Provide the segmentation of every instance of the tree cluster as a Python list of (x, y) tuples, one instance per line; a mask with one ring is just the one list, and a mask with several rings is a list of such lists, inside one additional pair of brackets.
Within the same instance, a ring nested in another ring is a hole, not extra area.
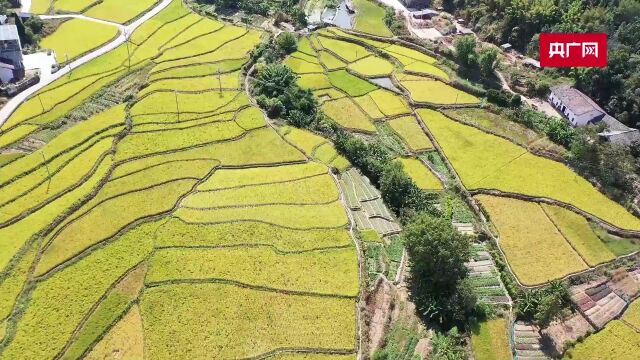
[[(456, 11), (471, 23), (482, 39), (497, 44), (510, 43), (517, 49), (535, 58), (539, 55), (538, 39), (541, 32), (605, 32), (609, 34), (609, 51), (608, 68), (586, 68), (557, 71), (557, 75), (571, 76), (575, 81), (577, 88), (589, 95), (613, 116), (630, 126), (635, 126), (640, 120), (640, 44), (640, 1), (636, 0), (519, 0), (497, 1), (475, 0), (448, 0), (449, 11)], [(530, 88), (539, 93), (547, 92), (548, 84), (531, 84)]]
[(457, 38), (454, 44), (456, 51), (456, 58), (460, 64), (469, 70), (475, 70), (479, 69), (482, 75), (486, 77), (493, 77), (498, 55), (497, 49), (488, 47), (483, 48), (478, 51), (475, 37), (471, 35), (468, 35)]
[(517, 316), (522, 319), (535, 322), (542, 326), (546, 326), (555, 320), (561, 317), (572, 308), (569, 290), (564, 282), (554, 281), (547, 286), (541, 289), (525, 290), (520, 293), (516, 302), (516, 306)]
[(405, 227), (402, 235), (409, 254), (411, 272), (409, 281), (411, 286), (413, 299), (417, 308), (425, 318), (440, 325), (444, 328), (450, 328), (457, 325), (465, 325), (470, 317), (475, 313), (477, 300), (472, 288), (467, 279), (469, 271), (465, 264), (470, 260), (472, 253), (470, 238), (456, 230), (452, 225), (450, 219), (425, 213), (419, 213)]

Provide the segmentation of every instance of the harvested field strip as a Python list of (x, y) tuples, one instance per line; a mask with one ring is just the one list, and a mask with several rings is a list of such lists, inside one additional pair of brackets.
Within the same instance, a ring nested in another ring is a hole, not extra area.
[[(232, 285), (214, 284), (182, 284), (150, 288), (145, 293), (140, 304), (144, 320), (146, 356), (153, 358), (176, 357), (209, 358), (242, 358), (256, 356), (281, 348), (354, 349), (356, 326), (355, 302), (351, 299), (344, 299), (283, 294), (240, 288)], [(176, 334), (176, 326), (184, 330)], [(251, 343), (245, 339), (255, 339)]]
[(351, 246), (352, 242), (348, 232), (344, 229), (297, 230), (284, 228), (257, 222), (235, 222), (216, 224), (188, 224), (177, 218), (172, 218), (167, 221), (155, 225), (156, 230), (154, 238), (156, 248), (171, 247), (213, 247), (258, 245), (263, 246), (271, 246), (281, 252), (293, 252), (306, 251), (325, 248)]
[(41, 39), (40, 46), (44, 49), (54, 50), (57, 63), (65, 63), (73, 60), (81, 55), (101, 46), (118, 35), (119, 31), (116, 26), (83, 19), (79, 18), (75, 18), (64, 22), (51, 34)]
[(143, 327), (138, 305), (136, 303), (123, 318), (118, 321), (91, 351), (87, 355), (84, 359), (91, 360), (103, 360), (116, 353), (124, 359), (140, 360), (144, 358), (144, 350)]
[(640, 351), (640, 337), (637, 332), (632, 329), (619, 320), (613, 320), (601, 331), (586, 338), (583, 342), (579, 343), (572, 349), (568, 350), (563, 359), (598, 360), (606, 358), (620, 360), (633, 360), (637, 358), (637, 355)]
[(190, 12), (189, 8), (185, 6), (182, 1), (172, 1), (168, 6), (156, 15), (138, 27), (135, 32), (131, 35), (130, 40), (134, 45), (139, 45), (146, 40), (161, 27), (191, 13)]
[[(34, 241), (10, 271), (3, 271), (2, 274), (3, 279), (0, 283), (0, 318), (5, 319), (11, 315), (17, 299), (27, 281), (31, 265), (35, 259), (40, 242)], [(0, 324), (1, 327), (5, 324)], [(3, 338), (0, 335), (0, 340)]]
[(470, 94), (464, 92), (442, 82), (424, 77), (424, 80), (416, 81), (400, 81), (400, 83), (409, 93), (412, 100), (416, 102), (446, 105), (473, 104), (478, 104), (481, 100)]
[[(77, 255), (87, 249), (113, 236), (126, 226), (140, 219), (172, 210), (179, 198), (190, 190), (196, 182), (195, 180), (178, 180), (147, 189), (129, 193), (103, 202), (70, 222), (54, 236), (50, 244), (44, 252), (36, 270), (37, 275), (45, 274), (53, 268)], [(97, 228), (95, 224), (102, 224)]]
[(46, 92), (41, 91), (40, 94), (30, 98), (19, 107), (2, 126), (3, 130), (6, 131), (16, 125), (24, 123), (37, 124), (44, 124), (56, 119), (75, 107), (98, 90), (108, 83), (116, 79), (122, 73), (121, 69), (114, 72), (110, 72), (106, 74), (99, 74), (66, 84)]
[(228, 73), (234, 71), (240, 70), (247, 61), (248, 60), (244, 58), (225, 60), (213, 63), (209, 63), (187, 66), (173, 68), (150, 74), (149, 79), (151, 82), (163, 79), (190, 78), (198, 77), (208, 75), (216, 75), (219, 73)]
[(6, 132), (0, 133), (0, 149), (7, 147), (22, 140), (40, 128), (40, 126), (36, 125), (25, 124), (23, 125), (19, 125), (10, 129)]
[(198, 191), (217, 190), (236, 188), (248, 186), (271, 184), (302, 179), (328, 173), (326, 167), (314, 162), (305, 163), (305, 164), (264, 167), (241, 169), (224, 169), (216, 171), (213, 175), (198, 187)]
[(24, 246), (26, 242), (41, 231), (49, 226), (62, 214), (67, 212), (72, 206), (92, 192), (98, 186), (99, 182), (105, 178), (112, 164), (111, 160), (107, 158), (102, 162), (93, 176), (76, 189), (51, 202), (41, 209), (26, 217), (18, 222), (4, 228), (0, 229), (0, 239), (8, 239), (8, 241), (0, 241), (0, 269), (5, 269), (6, 266), (16, 253)]
[(378, 88), (375, 85), (365, 80), (359, 78), (351, 74), (345, 70), (329, 71), (328, 76), (332, 85), (348, 94), (350, 97), (356, 97), (364, 95)]
[[(53, 199), (58, 198), (71, 189), (80, 186), (84, 179), (88, 178), (96, 171), (101, 159), (105, 157), (112, 146), (113, 138), (106, 138), (79, 155), (62, 168), (57, 173), (24, 193), (20, 193), (8, 203), (4, 203), (0, 208), (0, 225), (17, 216), (35, 208), (40, 208)], [(14, 182), (10, 186), (17, 183), (19, 182)]]
[(90, 8), (85, 14), (86, 16), (124, 24), (136, 18), (150, 9), (158, 0), (138, 0), (134, 1), (122, 0), (102, 0), (100, 3)]
[(415, 118), (416, 117), (404, 117), (398, 118), (388, 121), (388, 124), (400, 138), (402, 138), (409, 148), (410, 150), (415, 152), (433, 149), (433, 145), (418, 123)]
[(213, 91), (217, 90), (219, 96), (223, 96), (222, 88), (227, 91), (233, 89), (240, 89), (240, 71), (221, 75), (199, 76), (195, 78), (166, 79), (155, 81), (138, 93), (139, 98), (151, 93), (161, 90), (168, 90), (180, 92), (187, 91)]
[(369, 95), (372, 99), (377, 105), (381, 112), (387, 116), (395, 116), (403, 114), (407, 114), (411, 113), (411, 109), (407, 103), (402, 96), (397, 95), (390, 91), (382, 89), (379, 89), (369, 93)]
[(74, 337), (74, 341), (69, 344), (67, 349), (61, 357), (62, 360), (71, 360), (81, 358), (84, 353), (92, 346), (111, 325), (122, 316), (126, 314), (133, 304), (133, 302), (138, 296), (144, 284), (144, 279), (146, 267), (141, 265), (139, 268), (127, 274), (106, 296), (97, 306), (78, 330)]
[(156, 251), (150, 259), (150, 269), (145, 281), (149, 284), (174, 280), (194, 280), (221, 279), (243, 283), (251, 286), (273, 288), (288, 291), (295, 291), (354, 297), (358, 294), (358, 262), (356, 253), (354, 248), (317, 251), (294, 254), (278, 254), (269, 248), (257, 248), (187, 249), (164, 249)]
[(491, 221), (496, 227), (500, 236), (499, 243), (513, 272), (523, 285), (538, 285), (548, 281), (561, 278), (569, 274), (588, 269), (587, 265), (574, 250), (545, 214), (539, 204), (519, 200), (482, 195), (475, 197), (489, 213)]
[(414, 158), (400, 158), (397, 160), (401, 162), (406, 173), (407, 173), (420, 189), (427, 190), (442, 190), (443, 186), (441, 182), (422, 161)]
[(83, 318), (103, 296), (128, 270), (133, 268), (152, 251), (151, 234), (133, 230), (110, 244), (96, 250), (73, 265), (62, 270), (46, 280), (38, 284), (30, 295), (28, 305), (18, 323), (13, 341), (9, 343), (3, 352), (3, 359), (37, 359), (52, 358), (60, 351)]
[(507, 320), (503, 318), (498, 318), (480, 323), (477, 329), (473, 329), (471, 339), (471, 343), (475, 359), (480, 360), (512, 360), (511, 348), (509, 340), (509, 332)]
[(321, 107), (322, 111), (339, 125), (347, 129), (370, 133), (374, 133), (376, 129), (366, 114), (348, 97), (344, 97), (336, 100), (328, 101), (324, 102)]
[(323, 36), (319, 36), (318, 38), (321, 45), (324, 49), (331, 51), (333, 55), (338, 57), (342, 59), (348, 63), (354, 62), (360, 59), (373, 55), (370, 51), (368, 51), (365, 47), (348, 42), (338, 40), (329, 38)]
[(234, 122), (216, 122), (186, 129), (169, 130), (143, 133), (135, 133), (128, 136), (120, 142), (116, 156), (117, 160), (124, 160), (155, 153), (159, 153), (177, 150), (224, 140), (237, 138), (246, 133)]
[(223, 28), (224, 24), (216, 20), (209, 18), (204, 17), (200, 17), (199, 21), (188, 28), (181, 32), (165, 44), (159, 49), (168, 49), (182, 45), (199, 37), (206, 35), (211, 34)]
[(335, 201), (340, 197), (332, 177), (326, 174), (313, 177), (275, 184), (259, 185), (248, 186), (240, 188), (202, 192), (197, 192), (189, 196), (182, 201), (181, 206), (189, 208), (211, 208), (237, 206), (276, 204), (299, 205), (321, 204)]
[[(327, 205), (273, 205), (227, 208), (212, 210), (198, 210), (182, 208), (178, 209), (174, 214), (178, 217), (189, 223), (209, 223), (213, 224), (240, 221), (250, 221), (261, 222), (292, 229), (312, 229), (335, 228), (346, 226), (348, 221), (345, 211), (340, 202), (337, 201)], [(297, 215), (291, 218), (291, 214)]]
[(624, 229), (640, 229), (640, 220), (627, 211), (620, 205), (609, 199), (601, 193), (586, 180), (575, 173), (564, 164), (530, 154), (523, 148), (503, 139), (451, 120), (440, 113), (420, 108), (418, 113), (438, 142), (449, 160), (460, 176), (465, 186), (470, 189), (496, 189), (508, 192), (555, 199), (572, 205), (614, 225)]
[(260, 42), (262, 34), (259, 32), (251, 30), (243, 36), (233, 41), (228, 42), (215, 50), (198, 56), (193, 56), (177, 60), (165, 61), (155, 66), (152, 72), (159, 72), (176, 67), (193, 65), (217, 62), (222, 60), (235, 59), (241, 58), (247, 56), (250, 51), (254, 49), (256, 45)]
[(560, 207), (545, 204), (541, 205), (543, 209), (564, 236), (591, 267), (615, 259), (615, 256), (606, 246), (593, 231), (591, 227), (585, 218), (569, 210)]
[(374, 56), (369, 56), (369, 57), (362, 59), (350, 64), (349, 69), (364, 77), (372, 77), (387, 76), (391, 74), (394, 69), (394, 65), (388, 61), (382, 58)]

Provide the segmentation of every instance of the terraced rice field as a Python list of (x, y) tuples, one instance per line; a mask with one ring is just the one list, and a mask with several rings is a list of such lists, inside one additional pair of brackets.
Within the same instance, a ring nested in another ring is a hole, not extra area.
[(626, 229), (640, 229), (640, 221), (620, 205), (609, 199), (601, 193), (586, 180), (575, 173), (564, 164), (531, 154), (525, 149), (506, 140), (452, 120), (433, 110), (419, 109), (418, 114), (441, 147), (468, 189), (492, 189), (538, 197), (546, 197), (570, 204), (616, 226)]
[(637, 355), (640, 350), (640, 337), (636, 331), (619, 320), (613, 320), (601, 331), (596, 334), (589, 336), (584, 342), (576, 344), (575, 348), (568, 350), (563, 359), (580, 359), (591, 360), (608, 358), (612, 359), (629, 360), (637, 358)]
[(580, 256), (570, 245), (550, 220), (538, 204), (518, 200), (481, 195), (475, 197), (489, 213), (490, 219), (496, 227), (500, 237), (499, 244), (503, 251), (512, 270), (521, 283), (528, 285), (537, 285), (569, 274), (587, 269), (589, 267)]
[(384, 8), (372, 0), (354, 0), (353, 2), (356, 12), (355, 25), (355, 29), (362, 32), (385, 37), (390, 37), (394, 34), (391, 32), (383, 21), (385, 12)]
[[(100, 359), (117, 354), (126, 358), (233, 358), (256, 357), (288, 348), (294, 358), (299, 350), (315, 349), (318, 357), (333, 352), (353, 359), (357, 350), (357, 300), (360, 293), (358, 255), (348, 229), (349, 219), (330, 166), (345, 172), (351, 165), (324, 139), (295, 128), (280, 132), (268, 127), (260, 111), (252, 106), (240, 85), (238, 68), (248, 60), (248, 51), (257, 45), (262, 35), (188, 13), (177, 0), (132, 35), (132, 72), (145, 67), (154, 74), (128, 105), (116, 105), (69, 127), (39, 150), (2, 165), (0, 180), (0, 243), (0, 313), (4, 341), (0, 345), (1, 359), (79, 358)], [(80, 67), (40, 92), (46, 114), (29, 106), (40, 101), (31, 99), (16, 112), (2, 130), (17, 128), (18, 124), (53, 121), (104, 87), (100, 75), (113, 82), (129, 71), (125, 49), (120, 48)], [(109, 0), (102, 3), (104, 13), (119, 22), (151, 2), (128, 4), (117, 14)], [(188, 61), (176, 59), (175, 44)], [(174, 26), (183, 20), (194, 27)], [(166, 65), (180, 62), (180, 67)]]
[(40, 43), (41, 48), (53, 50), (56, 55), (56, 59), (58, 63), (67, 63), (115, 38), (119, 32), (118, 27), (83, 19), (72, 19), (62, 23), (52, 34), (43, 38)]

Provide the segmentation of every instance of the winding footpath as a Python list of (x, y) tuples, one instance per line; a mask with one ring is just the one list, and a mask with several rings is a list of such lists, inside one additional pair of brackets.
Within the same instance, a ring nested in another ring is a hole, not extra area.
[[(125, 42), (138, 27), (147, 21), (169, 5), (172, 0), (163, 0), (159, 4), (132, 23), (125, 26), (117, 24), (120, 30), (120, 34), (117, 38), (103, 46), (79, 58), (45, 79), (41, 79), (39, 83), (26, 89), (8, 101), (0, 111), (0, 128), (15, 110), (32, 95), (51, 83), (56, 80), (67, 74), (73, 69), (78, 67), (114, 49)], [(53, 15), (41, 17), (43, 18), (68, 17), (76, 17), (98, 22), (107, 23), (114, 26), (114, 23), (102, 20), (90, 18), (83, 15), (65, 15), (59, 16)], [(31, 1), (23, 1), (22, 11), (30, 9)]]

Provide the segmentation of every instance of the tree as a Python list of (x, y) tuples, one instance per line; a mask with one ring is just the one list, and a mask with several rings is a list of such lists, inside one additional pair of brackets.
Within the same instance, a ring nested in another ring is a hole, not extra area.
[(456, 230), (448, 219), (426, 213), (419, 213), (405, 226), (403, 237), (410, 258), (410, 283), (412, 287), (412, 295), (417, 307), (427, 318), (437, 321), (444, 327), (464, 323), (475, 307), (476, 299), (468, 283), (463, 280), (469, 275), (465, 263), (471, 258), (471, 244), (468, 236), (462, 234)]
[(277, 40), (277, 44), (278, 48), (286, 54), (291, 54), (297, 50), (297, 40), (295, 34), (290, 32), (284, 32), (278, 36)]
[(412, 189), (415, 185), (410, 177), (404, 172), (402, 163), (395, 161), (390, 161), (385, 167), (380, 182), (380, 187), (385, 203), (389, 205), (394, 210), (398, 212), (405, 207), (407, 199), (412, 192)]
[(494, 76), (494, 70), (498, 54), (498, 51), (494, 48), (486, 48), (481, 50), (479, 54), (479, 63), (482, 74), (487, 77), (491, 77)]
[(271, 98), (281, 94), (295, 82), (296, 76), (290, 68), (282, 64), (268, 64), (258, 69), (255, 85), (255, 91), (260, 95), (264, 95)]
[(472, 66), (476, 64), (477, 57), (476, 50), (476, 38), (472, 35), (468, 35), (457, 38), (454, 44), (456, 51), (456, 56), (458, 60), (463, 66), (468, 67)]

